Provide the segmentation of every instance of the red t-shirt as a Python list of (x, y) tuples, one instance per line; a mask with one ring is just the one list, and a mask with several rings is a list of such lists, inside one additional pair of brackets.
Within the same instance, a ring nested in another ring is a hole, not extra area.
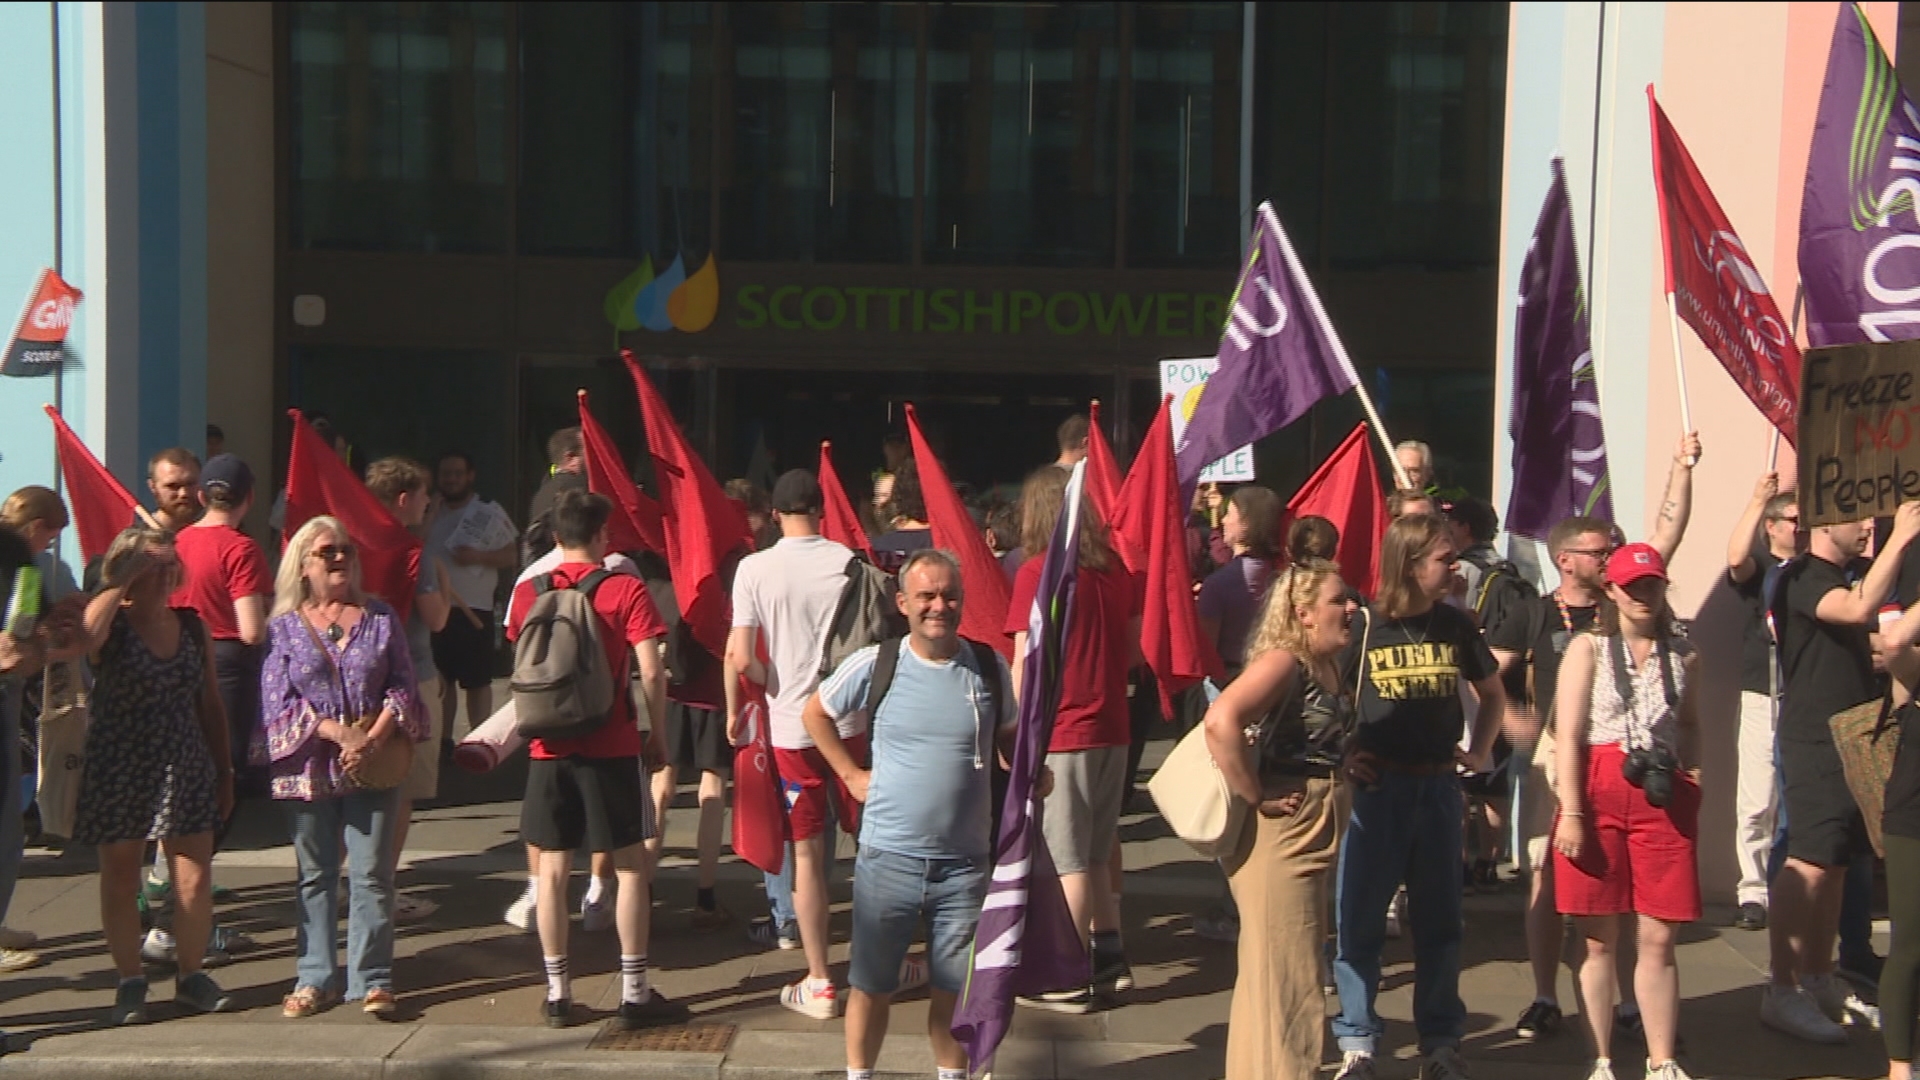
[[(598, 759), (640, 756), (642, 743), (628, 688), (633, 646), (660, 638), (667, 630), (641, 579), (617, 572), (604, 580), (593, 593), (593, 606), (601, 621), (601, 636), (616, 687), (614, 712), (598, 730), (580, 738), (554, 740), (534, 739), (529, 742), (530, 756), (538, 760), (577, 756)], [(533, 579), (516, 586), (506, 637), (515, 641), (536, 596)], [(552, 572), (557, 587), (570, 586), (600, 567), (584, 563), (563, 563)]]
[[(1135, 605), (1135, 586), (1123, 568), (1116, 566), (1106, 570), (1079, 569), (1071, 621), (1066, 632), (1060, 700), (1048, 752), (1058, 752), (1129, 745), (1131, 738), (1126, 679), (1137, 647), (1129, 635)], [(1015, 577), (1005, 630), (1009, 635), (1029, 630), (1028, 621), (1044, 560), (1035, 558), (1023, 563)]]
[(175, 549), (184, 571), (184, 583), (168, 600), (171, 607), (192, 609), (199, 615), (213, 640), (238, 640), (240, 635), (233, 602), (251, 596), (270, 596), (274, 586), (261, 548), (250, 537), (226, 524), (187, 527), (175, 535)]

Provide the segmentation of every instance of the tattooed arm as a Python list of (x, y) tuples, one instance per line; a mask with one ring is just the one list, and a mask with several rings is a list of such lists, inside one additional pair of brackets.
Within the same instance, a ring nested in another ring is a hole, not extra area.
[(1701, 452), (1701, 443), (1697, 432), (1689, 432), (1682, 437), (1671, 467), (1667, 485), (1649, 543), (1669, 565), (1684, 535), (1691, 514), (1693, 471)]

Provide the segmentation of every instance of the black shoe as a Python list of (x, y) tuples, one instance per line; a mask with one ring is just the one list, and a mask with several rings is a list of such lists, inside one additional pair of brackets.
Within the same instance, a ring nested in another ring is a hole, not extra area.
[(1048, 992), (1037, 995), (1016, 997), (1016, 1003), (1027, 1007), (1075, 1015), (1091, 1012), (1096, 1004), (1091, 988), (1083, 987)]
[(1751, 931), (1764, 930), (1767, 926), (1768, 912), (1766, 906), (1756, 902), (1747, 902), (1740, 905), (1739, 913), (1732, 924), (1734, 928)]
[(1092, 986), (1097, 992), (1108, 994), (1130, 991), (1135, 985), (1130, 966), (1123, 957), (1115, 957), (1102, 965), (1095, 973)]
[(543, 1002), (542, 1013), (546, 1027), (558, 1029), (572, 1026), (572, 1003), (570, 999), (549, 1000)]
[(1515, 1033), (1520, 1038), (1529, 1040), (1556, 1034), (1560, 1029), (1563, 1019), (1562, 1011), (1557, 1005), (1536, 1000), (1525, 1009), (1516, 1024)]
[(655, 987), (646, 1002), (640, 1003), (621, 1002), (617, 1017), (617, 1024), (623, 1030), (634, 1030), (649, 1027), (686, 1023), (691, 1013), (685, 1004), (668, 999)]

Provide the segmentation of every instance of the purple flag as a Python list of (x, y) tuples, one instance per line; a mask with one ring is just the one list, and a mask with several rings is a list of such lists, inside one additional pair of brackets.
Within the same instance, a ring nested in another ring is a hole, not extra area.
[(1175, 450), (1180, 484), (1189, 495), (1205, 466), (1292, 423), (1321, 399), (1354, 388), (1359, 379), (1270, 203), (1261, 203), (1249, 258), (1236, 287), (1217, 356), (1218, 367), (1201, 391)]
[(1551, 184), (1522, 267), (1515, 327), (1513, 392), (1509, 429), (1513, 442), (1513, 474), (1506, 525), (1515, 534), (1544, 540), (1552, 526), (1568, 516), (1583, 515), (1613, 521), (1607, 463), (1589, 331), (1589, 315), (1579, 276), (1571, 210), (1561, 159), (1553, 159)]
[(1920, 204), (1920, 112), (1903, 91), (1863, 12), (1850, 2), (1840, 6), (1811, 145), (1803, 195), (1798, 262), (1803, 285), (1809, 341), (1814, 346), (1920, 338)]
[(1028, 648), (1024, 664), (1016, 741), (997, 843), (995, 864), (977, 927), (967, 982), (955, 1010), (951, 1032), (967, 1051), (973, 1075), (987, 1071), (1010, 1023), (1015, 997), (1091, 984), (1091, 965), (1039, 828), (1036, 786), (1044, 763), (1059, 700), (1064, 641), (1073, 608), (1085, 463), (1076, 465), (1046, 554), (1028, 623)]

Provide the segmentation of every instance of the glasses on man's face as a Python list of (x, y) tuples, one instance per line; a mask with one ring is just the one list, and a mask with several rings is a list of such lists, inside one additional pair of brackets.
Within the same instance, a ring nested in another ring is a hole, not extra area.
[(1779, 517), (1771, 519), (1773, 522), (1790, 524), (1796, 531), (1801, 530), (1801, 520), (1797, 515), (1789, 517)]
[(310, 553), (311, 557), (327, 563), (348, 561), (353, 557), (355, 550), (352, 545), (329, 545), (313, 549)]
[(1565, 554), (1580, 555), (1600, 560), (1607, 558), (1612, 552), (1612, 548), (1582, 548), (1578, 549), (1563, 549)]

